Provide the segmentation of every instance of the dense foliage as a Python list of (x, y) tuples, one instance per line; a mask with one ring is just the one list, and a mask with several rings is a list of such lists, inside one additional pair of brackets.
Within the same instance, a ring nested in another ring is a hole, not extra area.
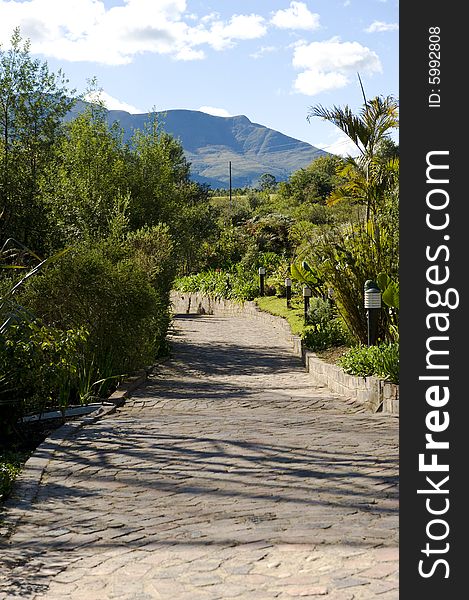
[(19, 473), (24, 462), (27, 456), (16, 453), (11, 453), (11, 452), (3, 454), (0, 451), (0, 501), (7, 497), (11, 490), (13, 482), (16, 477)]
[(254, 271), (245, 270), (240, 267), (232, 272), (217, 270), (210, 270), (180, 278), (176, 280), (174, 286), (175, 290), (188, 293), (193, 292), (197, 292), (212, 297), (230, 299), (241, 301), (254, 299), (259, 293), (259, 286), (257, 277)]
[(159, 354), (166, 352), (166, 335), (170, 320), (169, 294), (175, 274), (197, 270), (213, 235), (218, 234), (215, 209), (208, 201), (208, 189), (189, 180), (190, 169), (179, 143), (163, 131), (154, 117), (126, 143), (118, 122), (109, 128), (99, 101), (78, 114), (69, 112), (76, 100), (62, 73), (50, 74), (47, 64), (31, 58), (28, 44), (15, 30), (9, 50), (0, 49), (0, 390), (0, 433), (11, 434), (20, 415), (55, 407), (64, 408), (71, 402), (88, 402), (95, 394), (106, 393), (126, 374), (151, 364)]

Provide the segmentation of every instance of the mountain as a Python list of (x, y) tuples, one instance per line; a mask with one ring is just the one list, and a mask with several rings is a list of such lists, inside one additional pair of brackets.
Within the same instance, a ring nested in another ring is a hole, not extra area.
[[(255, 185), (262, 174), (269, 173), (275, 176), (278, 181), (286, 180), (292, 172), (307, 166), (316, 158), (327, 153), (307, 143), (293, 138), (259, 124), (251, 122), (246, 116), (220, 117), (193, 110), (170, 110), (157, 113), (157, 118), (163, 129), (181, 142), (186, 158), (191, 164), (191, 176), (193, 180), (208, 184), (213, 188), (229, 188), (229, 162), (232, 162), (232, 184), (233, 188)], [(135, 129), (142, 129), (144, 124), (149, 118), (149, 114), (131, 114), (125, 111), (109, 110), (106, 117), (110, 124), (117, 120), (123, 129), (125, 139), (129, 139)], [(84, 109), (85, 103), (79, 102), (71, 112), (69, 119)]]

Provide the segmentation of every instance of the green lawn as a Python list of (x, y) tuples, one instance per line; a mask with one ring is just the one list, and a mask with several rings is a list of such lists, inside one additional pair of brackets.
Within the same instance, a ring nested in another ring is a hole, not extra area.
[(301, 335), (304, 328), (304, 309), (302, 299), (297, 297), (292, 299), (291, 304), (292, 308), (288, 309), (286, 305), (286, 299), (275, 296), (266, 296), (257, 298), (254, 301), (260, 309), (271, 314), (285, 318), (288, 322), (294, 335)]

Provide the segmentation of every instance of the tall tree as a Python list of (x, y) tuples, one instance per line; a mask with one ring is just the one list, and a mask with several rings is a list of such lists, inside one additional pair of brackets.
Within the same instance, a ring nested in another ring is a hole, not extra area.
[(75, 102), (71, 97), (75, 93), (67, 88), (68, 82), (60, 70), (57, 74), (49, 72), (48, 65), (30, 56), (30, 42), (22, 40), (18, 27), (12, 35), (9, 50), (0, 49), (0, 231), (1, 239), (13, 237), (39, 251), (43, 251), (43, 244), (45, 220), (44, 209), (39, 196), (39, 179), (49, 159), (50, 152), (60, 132), (62, 119)]
[(130, 144), (132, 156), (132, 168), (129, 174), (129, 179), (132, 183), (133, 208), (131, 221), (133, 227), (139, 227), (147, 224), (151, 225), (161, 222), (171, 223), (172, 219), (177, 218), (179, 208), (178, 195), (179, 189), (189, 183), (189, 164), (185, 158), (181, 144), (163, 130), (154, 113), (141, 131), (136, 129)]
[(66, 244), (85, 239), (96, 239), (107, 235), (113, 218), (128, 193), (131, 184), (127, 181), (129, 153), (123, 142), (123, 134), (117, 123), (110, 127), (107, 125), (105, 109), (97, 104), (91, 104), (72, 121), (66, 124), (63, 135), (57, 143), (47, 169), (41, 183), (41, 190), (48, 209), (51, 227), (51, 240), (56, 248)]
[(325, 108), (321, 105), (310, 107), (307, 117), (308, 121), (315, 117), (319, 117), (332, 123), (345, 133), (356, 146), (358, 155), (354, 157), (348, 156), (345, 167), (340, 174), (346, 178), (347, 182), (338, 195), (353, 197), (362, 203), (366, 205), (367, 220), (373, 219), (383, 202), (385, 194), (396, 175), (396, 165), (392, 162), (395, 158), (389, 158), (381, 150), (389, 139), (391, 130), (398, 127), (398, 103), (392, 96), (387, 97), (376, 97), (370, 100), (364, 99), (364, 103), (358, 114), (354, 114), (349, 106), (341, 107), (334, 106), (330, 109)]

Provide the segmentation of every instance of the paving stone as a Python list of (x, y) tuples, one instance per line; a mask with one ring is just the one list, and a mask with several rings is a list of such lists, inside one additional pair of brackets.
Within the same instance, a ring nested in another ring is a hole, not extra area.
[(154, 375), (116, 412), (83, 427), (58, 445), (37, 489), (36, 500), (2, 548), (0, 559), (0, 599), (45, 600), (147, 600), (151, 599), (178, 600), (271, 600), (275, 598), (310, 598), (336, 600), (398, 599), (398, 419), (366, 412), (321, 387), (314, 387), (281, 330), (268, 327), (253, 318), (184, 316), (175, 320), (172, 359), (157, 367)]

